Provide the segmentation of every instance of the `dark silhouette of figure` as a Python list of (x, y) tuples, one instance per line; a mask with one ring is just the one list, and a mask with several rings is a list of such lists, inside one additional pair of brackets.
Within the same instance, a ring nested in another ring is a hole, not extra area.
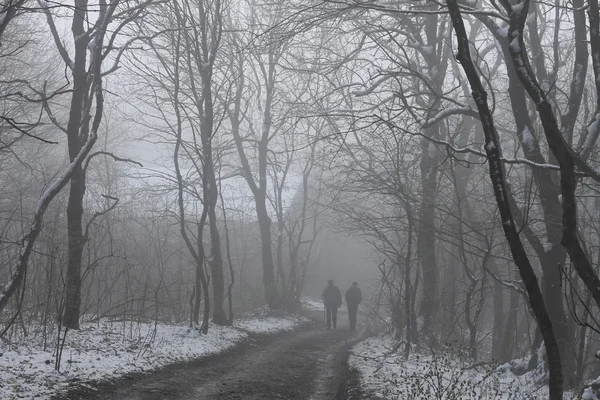
[(362, 294), (357, 282), (353, 282), (352, 286), (346, 291), (345, 296), (345, 300), (347, 304), (350, 324), (350, 330), (354, 332), (356, 328), (357, 312), (358, 306), (362, 300)]
[(333, 284), (333, 280), (329, 278), (327, 287), (323, 290), (322, 297), (325, 306), (327, 323), (327, 330), (331, 329), (331, 324), (333, 321), (333, 328), (336, 329), (337, 323), (337, 314), (338, 308), (340, 308), (342, 304), (342, 298), (341, 293), (338, 287)]

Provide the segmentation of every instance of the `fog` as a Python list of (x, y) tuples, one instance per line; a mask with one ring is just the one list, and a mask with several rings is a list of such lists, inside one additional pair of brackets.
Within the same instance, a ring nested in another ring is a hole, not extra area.
[[(257, 0), (76, 1), (63, 3), (22, 0), (0, 1), (0, 185), (0, 337), (9, 342), (23, 340), (32, 332), (44, 347), (91, 322), (106, 321), (185, 325), (202, 336), (219, 327), (231, 327), (251, 313), (267, 316), (297, 315), (320, 301), (330, 278), (344, 295), (354, 281), (362, 291), (361, 309), (369, 331), (393, 340), (405, 359), (428, 350), (444, 354), (448, 342), (464, 350), (473, 365), (502, 365), (514, 375), (536, 374), (552, 400), (577, 391), (600, 375), (597, 353), (600, 349), (598, 253), (600, 209), (597, 141), (600, 134), (600, 41), (597, 3), (457, 2), (321, 1), (274, 3)], [(54, 356), (60, 366), (62, 348), (58, 344)]]

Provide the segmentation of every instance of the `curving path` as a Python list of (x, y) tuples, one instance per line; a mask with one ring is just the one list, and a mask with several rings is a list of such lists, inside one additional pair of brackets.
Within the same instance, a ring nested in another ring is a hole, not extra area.
[(77, 388), (59, 399), (103, 399), (136, 400), (179, 399), (185, 400), (226, 399), (261, 400), (274, 399), (323, 400), (348, 398), (344, 390), (347, 380), (346, 360), (348, 347), (359, 339), (359, 335), (349, 332), (347, 314), (341, 309), (338, 330), (324, 330), (321, 313), (319, 322), (304, 330), (267, 337), (259, 337), (228, 352), (185, 364), (176, 365), (145, 375), (136, 375), (124, 378), (116, 383), (94, 388)]

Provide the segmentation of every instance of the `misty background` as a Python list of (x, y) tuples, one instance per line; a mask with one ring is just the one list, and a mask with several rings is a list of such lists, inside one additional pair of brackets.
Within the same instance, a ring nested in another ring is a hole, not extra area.
[(471, 361), (507, 363), (513, 371), (540, 371), (554, 396), (600, 374), (595, 355), (600, 349), (598, 251), (600, 210), (597, 142), (600, 132), (600, 41), (597, 3), (463, 2), (318, 1), (277, 3), (253, 0), (88, 1), (4, 0), (0, 9), (0, 337), (22, 338), (32, 333), (50, 342), (87, 322), (105, 319), (186, 324), (204, 335), (214, 326), (232, 326), (242, 312), (299, 313), (307, 296), (318, 300), (329, 278), (344, 292), (355, 280), (363, 290), (365, 311), (410, 353), (454, 343), (467, 349)]

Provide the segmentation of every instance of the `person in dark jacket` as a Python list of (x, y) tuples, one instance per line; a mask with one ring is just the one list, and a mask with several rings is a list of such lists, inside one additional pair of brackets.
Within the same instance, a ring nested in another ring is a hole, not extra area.
[(333, 280), (329, 278), (327, 287), (323, 290), (322, 297), (324, 304), (326, 312), (327, 326), (327, 330), (331, 329), (331, 323), (333, 323), (333, 328), (336, 329), (337, 321), (337, 310), (341, 307), (342, 303), (342, 298), (341, 293), (338, 287), (333, 284)]
[(350, 324), (350, 330), (354, 332), (356, 328), (356, 323), (358, 306), (362, 300), (362, 294), (357, 282), (353, 282), (352, 286), (346, 291), (345, 296), (345, 300), (347, 304), (349, 318)]

